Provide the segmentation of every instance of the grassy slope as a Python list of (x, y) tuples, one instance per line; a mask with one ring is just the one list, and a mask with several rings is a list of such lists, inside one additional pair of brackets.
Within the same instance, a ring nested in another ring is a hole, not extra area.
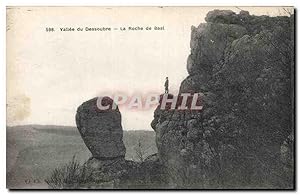
[[(54, 168), (62, 165), (69, 161), (75, 153), (78, 160), (82, 162), (86, 161), (91, 155), (81, 138), (76, 127), (49, 126), (29, 125), (25, 126), (7, 127), (7, 187), (12, 188), (43, 188), (47, 187), (44, 180), (51, 172)], [(147, 155), (153, 154), (157, 151), (155, 143), (155, 133), (152, 131), (124, 131), (124, 143), (126, 147), (126, 159), (136, 159), (135, 148), (139, 140), (141, 140), (142, 146)]]

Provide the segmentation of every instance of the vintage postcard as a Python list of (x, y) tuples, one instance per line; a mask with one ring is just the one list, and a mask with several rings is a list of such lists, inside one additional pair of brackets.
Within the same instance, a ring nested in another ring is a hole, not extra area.
[(6, 140), (7, 144), (6, 165), (7, 189), (248, 189), (295, 189), (295, 166), (294, 162), (295, 132), (295, 16), (293, 7), (32, 7), (7, 7), (6, 45), (7, 51), (7, 121)]

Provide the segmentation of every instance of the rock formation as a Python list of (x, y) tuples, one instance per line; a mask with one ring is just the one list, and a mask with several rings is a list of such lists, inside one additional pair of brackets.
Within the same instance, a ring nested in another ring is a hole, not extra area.
[[(293, 122), (294, 94), (294, 15), (273, 17), (251, 15), (246, 11), (242, 11), (238, 14), (228, 10), (215, 10), (208, 13), (205, 19), (207, 23), (201, 24), (197, 27), (192, 27), (190, 47), (191, 52), (187, 59), (187, 69), (189, 76), (182, 81), (179, 91), (179, 96), (184, 93), (191, 93), (187, 101), (190, 105), (192, 95), (198, 93), (203, 94), (198, 101), (203, 106), (203, 110), (194, 110), (189, 106), (186, 110), (179, 109), (181, 98), (173, 110), (169, 102), (164, 110), (161, 106), (163, 95), (160, 96), (160, 105), (156, 108), (151, 126), (155, 130), (158, 153), (149, 157), (142, 163), (125, 160), (125, 148), (122, 140), (123, 132), (121, 124), (121, 115), (118, 109), (112, 109), (115, 105), (111, 98), (105, 97), (102, 101), (102, 105), (109, 105), (109, 110), (98, 110), (96, 97), (84, 103), (77, 109), (76, 120), (78, 129), (86, 145), (92, 153), (92, 157), (83, 166), (80, 174), (83, 178), (76, 187), (85, 188), (189, 188), (208, 189), (229, 188), (248, 189), (293, 188), (294, 170), (294, 126)], [(173, 94), (168, 94), (168, 98), (174, 98)]]
[(100, 110), (97, 106), (97, 97), (83, 103), (82, 105), (78, 107), (76, 117), (76, 121), (77, 127), (86, 145), (91, 152), (94, 158), (106, 160), (106, 159), (123, 158), (124, 160), (126, 150), (122, 139), (123, 137), (123, 130), (121, 124), (121, 115), (118, 109), (111, 109), (113, 104), (113, 100), (108, 97), (104, 97), (102, 100), (103, 106), (110, 105), (110, 109), (104, 110)]
[(291, 188), (293, 183), (293, 174), (289, 171), (293, 169), (293, 159), (289, 162), (287, 167), (281, 160), (282, 145), (287, 143), (288, 136), (293, 133), (293, 107), (294, 35), (294, 15), (273, 17), (249, 15), (247, 11), (242, 11), (238, 14), (228, 10), (215, 10), (208, 13), (205, 19), (207, 23), (201, 24), (197, 27), (192, 27), (191, 40), (191, 52), (187, 60), (187, 69), (189, 76), (181, 82), (180, 93), (188, 92), (203, 93), (203, 111), (195, 113), (188, 110), (163, 110), (158, 106), (154, 114), (154, 119), (151, 124), (156, 133), (156, 140), (161, 161), (167, 170), (169, 183), (176, 187), (185, 188)]
[[(103, 106), (109, 106), (109, 109), (105, 110), (100, 110), (97, 106), (97, 98), (94, 98), (85, 102), (77, 108), (76, 121), (77, 127), (84, 142), (93, 155), (84, 165), (85, 174), (89, 176), (89, 180), (100, 184), (96, 187), (103, 188), (112, 188), (118, 185), (119, 178), (126, 172), (126, 168), (124, 167), (125, 161), (125, 154), (126, 150), (122, 139), (123, 137), (123, 130), (121, 124), (121, 114), (116, 106), (116, 109), (112, 109), (114, 103), (112, 99), (108, 97), (104, 97), (101, 101)], [(85, 187), (89, 186), (85, 183)]]
[[(92, 157), (86, 161), (79, 171), (80, 182), (63, 188), (92, 188), (96, 189), (137, 188), (163, 188), (166, 186), (164, 180), (164, 174), (161, 165), (156, 154), (149, 157), (143, 162), (137, 162), (125, 160), (125, 147), (123, 143), (123, 132), (121, 124), (121, 114), (113, 100), (108, 97), (104, 97), (102, 100), (102, 106), (109, 106), (109, 109), (105, 110), (100, 110), (97, 106), (97, 98), (94, 98), (85, 102), (77, 108), (76, 121), (77, 127), (85, 144), (92, 153)], [(117, 109), (112, 109), (114, 107)]]

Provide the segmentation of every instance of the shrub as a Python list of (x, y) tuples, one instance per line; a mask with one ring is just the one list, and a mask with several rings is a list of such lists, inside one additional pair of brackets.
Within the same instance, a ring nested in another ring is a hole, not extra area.
[(75, 188), (79, 186), (81, 184), (86, 182), (89, 177), (86, 173), (86, 169), (85, 166), (81, 166), (79, 162), (74, 155), (72, 158), (72, 160), (63, 166), (55, 169), (54, 170), (49, 178), (48, 177), (45, 181), (49, 186), (50, 188), (55, 189), (66, 189)]

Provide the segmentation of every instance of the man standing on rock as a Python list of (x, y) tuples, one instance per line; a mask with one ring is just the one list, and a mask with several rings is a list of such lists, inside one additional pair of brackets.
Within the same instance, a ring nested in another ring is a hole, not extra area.
[(164, 86), (165, 86), (165, 92), (167, 95), (169, 91), (168, 86), (169, 88), (169, 81), (167, 76), (166, 79)]

